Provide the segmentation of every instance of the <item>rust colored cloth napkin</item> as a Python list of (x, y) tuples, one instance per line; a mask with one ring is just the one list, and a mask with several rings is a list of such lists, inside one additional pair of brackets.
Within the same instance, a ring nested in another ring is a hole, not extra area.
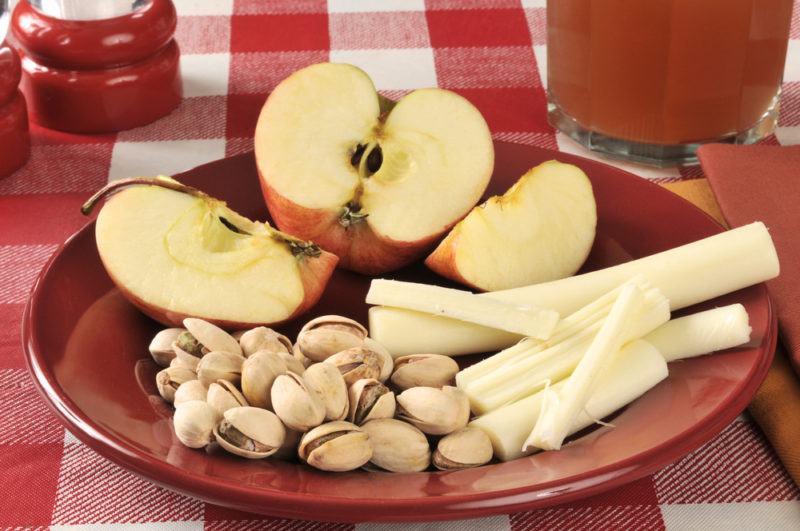
[[(700, 148), (699, 157), (709, 181), (702, 179), (666, 184), (665, 187), (689, 200), (726, 225), (739, 226), (758, 220), (764, 221), (771, 231), (782, 265), (782, 275), (768, 284), (778, 314), (782, 338), (794, 360), (800, 359), (800, 302), (796, 299), (800, 291), (800, 271), (796, 266), (800, 258), (800, 236), (794, 236), (800, 225), (800, 147), (708, 145)], [(779, 344), (773, 363), (763, 383), (749, 406), (749, 412), (760, 426), (794, 481), (800, 486), (800, 418), (800, 381), (792, 369), (785, 349)]]

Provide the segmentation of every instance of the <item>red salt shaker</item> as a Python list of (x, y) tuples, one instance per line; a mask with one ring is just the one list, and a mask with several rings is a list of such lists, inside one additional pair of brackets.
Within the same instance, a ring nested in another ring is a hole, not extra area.
[(0, 42), (0, 178), (6, 177), (24, 165), (29, 158), (30, 150), (30, 143), (25, 98), (18, 88), (21, 74), (20, 61), (14, 50)]
[(104, 2), (60, 2), (73, 10), (52, 14), (36, 7), (42, 3), (35, 0), (21, 0), (13, 12), (11, 27), (21, 57), (23, 73), (21, 87), (27, 98), (32, 120), (48, 128), (77, 133), (108, 133), (144, 125), (170, 113), (181, 102), (182, 92), (179, 70), (179, 49), (173, 37), (177, 20), (176, 11), (171, 0), (129, 1), (125, 14), (99, 18), (109, 14), (99, 11), (113, 4)]

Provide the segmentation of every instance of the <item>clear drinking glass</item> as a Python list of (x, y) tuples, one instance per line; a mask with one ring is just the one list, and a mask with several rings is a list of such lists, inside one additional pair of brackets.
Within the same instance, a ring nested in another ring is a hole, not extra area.
[(9, 5), (8, 0), (0, 0), (0, 45), (2, 45), (5, 39), (8, 30), (10, 17)]
[(695, 152), (699, 145), (710, 142), (751, 143), (771, 133), (776, 121), (791, 18), (792, 0), (547, 0), (548, 51), (548, 107), (550, 124), (590, 149), (615, 157), (661, 166), (696, 162)]
[(147, 6), (152, 0), (28, 0), (32, 7), (44, 14), (54, 18), (65, 20), (101, 20), (126, 15)]

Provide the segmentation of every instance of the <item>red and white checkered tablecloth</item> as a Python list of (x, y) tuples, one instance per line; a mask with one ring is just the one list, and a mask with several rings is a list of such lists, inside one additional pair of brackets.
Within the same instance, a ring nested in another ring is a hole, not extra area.
[[(270, 519), (225, 509), (164, 490), (104, 460), (65, 431), (37, 394), (24, 367), (20, 343), (21, 316), (29, 290), (41, 266), (62, 241), (87, 221), (78, 214), (80, 202), (111, 178), (177, 172), (208, 161), (249, 150), (257, 115), (266, 95), (284, 76), (307, 64), (328, 60), (353, 63), (365, 69), (384, 93), (395, 97), (419, 86), (439, 86), (457, 91), (479, 106), (496, 138), (552, 148), (596, 158), (547, 125), (545, 103), (545, 0), (297, 0), (282, 2), (255, 0), (175, 0), (180, 16), (178, 29), (185, 99), (178, 110), (152, 125), (108, 136), (76, 136), (32, 127), (32, 158), (25, 168), (0, 183), (0, 501), (0, 528), (93, 527), (104, 530), (136, 523), (140, 529), (263, 528), (298, 529), (349, 528), (354, 526)], [(611, 492), (575, 503), (542, 510), (460, 522), (406, 525), (401, 528), (519, 530), (543, 528), (800, 529), (800, 491), (789, 478), (756, 425), (741, 417), (703, 448), (651, 476)], [(800, 143), (800, 4), (795, 7), (779, 127), (767, 143)], [(665, 181), (703, 177), (698, 168), (662, 170), (619, 164), (645, 178)], [(356, 529), (400, 529), (399, 525), (359, 524)]]

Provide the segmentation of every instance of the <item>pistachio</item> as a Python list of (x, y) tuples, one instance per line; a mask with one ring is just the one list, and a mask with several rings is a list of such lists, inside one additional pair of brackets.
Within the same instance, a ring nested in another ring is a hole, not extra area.
[(417, 472), (425, 470), (430, 464), (431, 454), (428, 442), (424, 434), (418, 429), (412, 425), (395, 419), (375, 419), (366, 423), (361, 427), (369, 436), (373, 451), (370, 463), (382, 469), (394, 472)]
[(375, 352), (378, 356), (380, 360), (381, 372), (377, 379), (381, 382), (386, 382), (390, 377), (394, 369), (394, 361), (389, 351), (381, 344), (375, 340), (367, 336), (364, 340), (363, 346)]
[(484, 465), (492, 459), (493, 449), (489, 437), (480, 429), (472, 427), (465, 427), (441, 438), (433, 455), (433, 465), (440, 470), (453, 470)]
[(312, 364), (314, 363), (309, 359), (303, 355), (296, 343), (293, 348), (292, 354), (295, 359), (302, 365), (304, 370)]
[(241, 384), (242, 392), (251, 406), (270, 409), (272, 406), (270, 391), (276, 377), (287, 372), (287, 366), (281, 357), (275, 352), (263, 350), (252, 354), (242, 363)]
[(175, 341), (172, 346), (174, 352), (176, 356), (171, 362), (171, 366), (181, 366), (196, 371), (200, 360), (204, 353), (201, 353), (197, 355), (183, 349), (180, 345), (178, 341)]
[(229, 381), (237, 385), (240, 381), (242, 366), (245, 359), (240, 355), (222, 351), (213, 351), (206, 354), (200, 361), (197, 366), (197, 377), (205, 384), (210, 386), (210, 384), (220, 379)]
[(238, 407), (249, 406), (248, 402), (242, 394), (233, 384), (226, 380), (218, 380), (210, 385), (208, 389), (206, 401), (217, 413), (220, 417), (228, 410)]
[(334, 421), (319, 426), (311, 430), (302, 437), (298, 450), (299, 457), (311, 466), (321, 470), (339, 472), (353, 470), (362, 466), (368, 462), (372, 455), (372, 448), (367, 434), (359, 427), (344, 421)]
[(399, 357), (395, 360), (394, 371), (391, 377), (392, 383), (400, 389), (405, 390), (414, 387), (431, 387), (440, 388), (451, 383), (459, 369), (458, 365), (451, 357), (435, 354), (416, 354)]
[(348, 399), (348, 391), (343, 376), (334, 365), (326, 363), (318, 363), (310, 366), (303, 374), (303, 379), (308, 390), (325, 405), (325, 420), (342, 420), (347, 416), (349, 404)]
[(218, 443), (226, 450), (236, 455), (252, 459), (260, 459), (271, 455), (277, 452), (285, 441), (285, 428), (276, 415), (268, 410), (252, 407), (237, 407), (226, 411), (220, 424), (214, 429), (213, 433)]
[(349, 420), (357, 425), (361, 425), (370, 420), (382, 418), (393, 418), (396, 406), (394, 393), (379, 381), (375, 379), (361, 379), (354, 383), (349, 390), (350, 411)]
[(292, 343), (287, 337), (282, 335), (267, 327), (262, 326), (243, 332), (238, 340), (244, 356), (248, 357), (258, 351), (265, 350), (272, 352), (285, 352), (290, 353), (292, 350)]
[(367, 331), (362, 325), (355, 321), (341, 316), (329, 315), (319, 317), (308, 322), (301, 330), (297, 339), (297, 346), (304, 356), (315, 362), (321, 361), (343, 350), (362, 345), (364, 339), (367, 335)]
[(381, 373), (380, 360), (377, 353), (365, 347), (355, 347), (336, 353), (325, 360), (326, 363), (330, 363), (336, 366), (344, 378), (347, 385), (350, 386), (360, 379), (378, 378)]
[(200, 342), (207, 352), (214, 351), (222, 351), (240, 355), (240, 357), (243, 353), (239, 343), (229, 334), (215, 325), (201, 319), (193, 318), (186, 318), (183, 322), (185, 328)]
[(177, 347), (191, 355), (198, 357), (201, 357), (206, 351), (203, 346), (189, 331), (185, 330), (176, 337), (173, 347)]
[(397, 396), (398, 409), (398, 418), (413, 424), (426, 434), (435, 435), (445, 435), (466, 426), (469, 419), (469, 404), (466, 395), (455, 387), (445, 387), (441, 389), (430, 387), (414, 387), (403, 392)]
[(324, 420), (326, 412), (325, 405), (319, 400), (317, 396), (309, 391), (302, 377), (296, 374), (289, 372), (276, 378), (271, 389), (271, 400), (274, 411), (285, 425), (292, 429), (300, 431), (306, 431), (321, 424)]
[[(284, 352), (279, 352), (278, 355), (283, 360), (287, 367), (289, 371), (293, 372), (297, 374), (302, 375), (305, 371), (307, 367), (301, 360), (290, 353)], [(311, 364), (309, 359), (309, 366)]]
[(193, 400), (184, 402), (177, 407), (173, 419), (173, 424), (176, 435), (181, 442), (186, 446), (193, 448), (202, 448), (206, 446), (211, 442), (217, 421), (217, 416), (215, 411), (206, 402), (198, 400)]
[(182, 403), (194, 400), (206, 401), (207, 397), (207, 388), (200, 381), (195, 379), (196, 380), (190, 380), (180, 384), (174, 394), (173, 404), (176, 408)]
[(169, 367), (158, 372), (156, 376), (156, 385), (159, 393), (164, 400), (170, 403), (173, 403), (176, 391), (180, 385), (186, 382), (197, 379), (197, 375), (189, 369), (182, 367)]
[(172, 347), (173, 343), (184, 330), (181, 328), (168, 328), (157, 333), (152, 340), (149, 346), (149, 351), (154, 361), (161, 367), (167, 367), (176, 355)]

